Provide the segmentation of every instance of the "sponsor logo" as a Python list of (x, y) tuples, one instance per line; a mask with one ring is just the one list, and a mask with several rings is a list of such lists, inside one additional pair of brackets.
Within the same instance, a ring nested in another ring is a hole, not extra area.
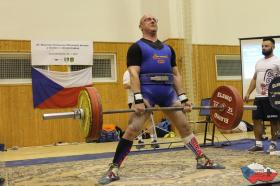
[(223, 93), (219, 92), (218, 91), (217, 96), (218, 98), (222, 98), (228, 101), (229, 102), (233, 101), (232, 100), (232, 97)]
[(160, 56), (156, 54), (154, 54), (152, 58), (154, 59), (152, 60), (155, 60), (158, 64), (162, 64), (165, 63), (168, 58), (168, 56), (166, 55)]

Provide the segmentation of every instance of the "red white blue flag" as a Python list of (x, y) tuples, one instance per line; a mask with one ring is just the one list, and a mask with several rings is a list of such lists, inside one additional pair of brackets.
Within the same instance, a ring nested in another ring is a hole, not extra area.
[(92, 68), (90, 67), (82, 70), (70, 72), (66, 72), (50, 71), (36, 68), (32, 67), (32, 78), (33, 100), (34, 108), (39, 108), (43, 109), (50, 108), (60, 108), (75, 107), (77, 104), (78, 96), (81, 89), (88, 86), (92, 86)]
[(243, 177), (247, 179), (249, 181), (254, 184), (254, 183), (259, 182), (264, 182), (266, 183), (274, 180), (278, 173), (273, 169), (269, 167), (266, 167), (260, 164), (256, 163), (251, 163), (250, 165), (246, 166), (242, 166), (241, 169)]

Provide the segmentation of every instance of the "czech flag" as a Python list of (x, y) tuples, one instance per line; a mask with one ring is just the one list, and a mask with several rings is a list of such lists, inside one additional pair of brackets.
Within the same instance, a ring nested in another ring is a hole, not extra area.
[(33, 100), (34, 108), (39, 108), (43, 109), (52, 108), (59, 108), (76, 107), (79, 93), (83, 88), (88, 86), (92, 86), (92, 67), (87, 68), (82, 70), (70, 72), (66, 72), (50, 71), (32, 67), (32, 82)]
[(253, 163), (247, 166), (242, 166), (241, 169), (244, 179), (245, 178), (252, 183), (255, 183), (259, 181), (262, 182), (266, 182), (273, 181), (276, 176), (277, 176), (277, 172), (273, 169), (268, 167), (266, 167), (260, 164), (256, 163)]

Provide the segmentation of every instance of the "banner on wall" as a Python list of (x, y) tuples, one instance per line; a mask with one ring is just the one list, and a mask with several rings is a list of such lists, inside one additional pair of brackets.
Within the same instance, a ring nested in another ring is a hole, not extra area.
[(93, 46), (92, 42), (88, 41), (31, 41), (31, 53), (32, 65), (88, 65), (92, 65), (93, 61)]
[(32, 67), (32, 84), (33, 100), (34, 108), (39, 108), (43, 109), (50, 108), (61, 108), (76, 107), (79, 93), (83, 88), (88, 86), (92, 86), (92, 69), (91, 67), (78, 71), (66, 72), (50, 71)]

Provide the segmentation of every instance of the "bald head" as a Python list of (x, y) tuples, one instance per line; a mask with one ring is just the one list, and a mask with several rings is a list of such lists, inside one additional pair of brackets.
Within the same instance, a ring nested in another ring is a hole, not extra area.
[(139, 27), (143, 34), (144, 38), (148, 35), (152, 36), (156, 36), (156, 35), (158, 28), (157, 24), (158, 20), (155, 16), (149, 14), (145, 14), (145, 16), (144, 14), (140, 20), (139, 25)]
[(154, 21), (157, 23), (158, 21), (158, 19), (154, 16), (150, 14), (144, 14), (141, 18), (139, 23), (139, 27), (141, 27), (141, 25), (145, 22), (153, 20)]

